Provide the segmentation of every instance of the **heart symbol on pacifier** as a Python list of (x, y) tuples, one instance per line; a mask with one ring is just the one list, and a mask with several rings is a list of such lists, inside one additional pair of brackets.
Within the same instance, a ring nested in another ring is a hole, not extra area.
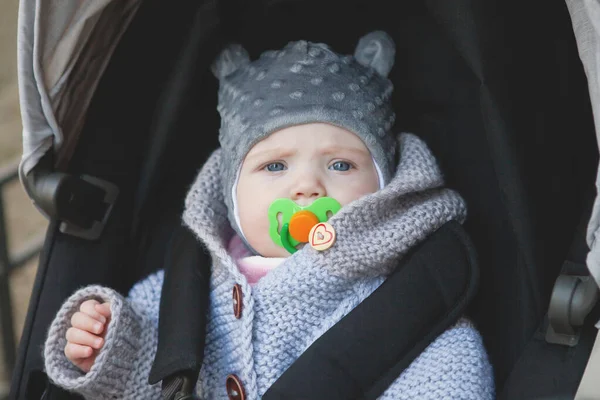
[(323, 251), (328, 249), (333, 246), (336, 239), (336, 233), (334, 228), (330, 224), (326, 222), (322, 222), (314, 226), (311, 231), (309, 235), (310, 240), (310, 244), (312, 248), (318, 251)]
[(311, 245), (315, 246), (318, 245), (322, 245), (332, 240), (333, 236), (331, 232), (327, 231), (327, 229), (321, 224), (320, 223), (314, 231), (313, 230), (313, 235), (311, 239)]

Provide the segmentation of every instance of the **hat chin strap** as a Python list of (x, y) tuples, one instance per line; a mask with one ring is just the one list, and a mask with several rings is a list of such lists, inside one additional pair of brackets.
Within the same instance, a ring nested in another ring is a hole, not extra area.
[[(241, 234), (243, 240), (247, 246), (251, 248), (252, 251), (256, 253), (256, 251), (250, 247), (248, 241), (243, 232), (240, 221), (239, 213), (239, 209), (237, 203), (237, 187), (241, 170), (241, 166), (237, 170), (235, 181), (231, 191), (232, 201), (234, 207), (234, 211), (235, 221), (237, 225), (238, 229), (237, 231)], [(372, 158), (378, 177), (379, 181), (379, 189), (383, 189), (385, 186), (385, 184), (382, 172), (379, 166), (374, 158)]]
[(385, 187), (385, 183), (382, 172), (379, 166), (374, 158), (372, 158), (376, 171), (378, 175), (379, 183), (379, 188), (380, 190), (384, 188)]

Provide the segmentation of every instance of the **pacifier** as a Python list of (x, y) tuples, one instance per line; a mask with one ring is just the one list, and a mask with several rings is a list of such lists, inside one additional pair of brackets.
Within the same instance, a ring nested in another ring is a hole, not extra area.
[[(269, 233), (274, 243), (286, 249), (292, 254), (297, 251), (296, 246), (301, 243), (305, 243), (310, 242), (311, 246), (318, 250), (324, 250), (330, 247), (335, 239), (335, 232), (331, 226), (326, 223), (330, 216), (338, 212), (341, 208), (340, 203), (334, 199), (329, 197), (321, 197), (309, 205), (304, 207), (300, 206), (290, 199), (284, 198), (276, 199), (270, 206), (268, 210), (269, 225)], [(279, 230), (280, 222), (278, 216), (281, 218), (281, 230)]]

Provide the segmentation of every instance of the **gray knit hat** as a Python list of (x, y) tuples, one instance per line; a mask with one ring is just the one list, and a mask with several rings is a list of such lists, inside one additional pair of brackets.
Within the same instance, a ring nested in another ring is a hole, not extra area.
[(235, 212), (235, 192), (237, 174), (246, 155), (253, 146), (273, 132), (290, 126), (308, 123), (323, 122), (341, 127), (357, 134), (369, 149), (384, 183), (390, 182), (395, 166), (396, 140), (390, 132), (396, 118), (391, 106), (392, 82), (386, 78), (394, 63), (395, 43), (385, 32), (377, 31), (368, 34), (360, 39), (353, 56), (338, 55), (325, 44), (302, 41), (291, 42), (280, 51), (268, 51), (262, 54), (258, 60), (251, 62), (248, 53), (238, 44), (231, 45), (222, 51), (213, 64), (212, 71), (220, 81), (218, 100), (218, 110), (221, 116), (219, 140), (222, 148), (224, 196), (232, 226), (240, 233)]

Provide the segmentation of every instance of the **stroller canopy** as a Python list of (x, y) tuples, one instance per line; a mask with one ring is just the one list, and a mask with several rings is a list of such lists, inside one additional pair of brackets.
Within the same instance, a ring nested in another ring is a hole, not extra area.
[(18, 47), (19, 87), (23, 126), (23, 153), (20, 169), (21, 178), (27, 175), (49, 149), (54, 149), (57, 168), (64, 168), (73, 150), (90, 102), (99, 81), (122, 34), (127, 28), (139, 5), (141, 0), (101, 0), (90, 2), (71, 0), (61, 2), (24, 0), (20, 2), (18, 29)]

